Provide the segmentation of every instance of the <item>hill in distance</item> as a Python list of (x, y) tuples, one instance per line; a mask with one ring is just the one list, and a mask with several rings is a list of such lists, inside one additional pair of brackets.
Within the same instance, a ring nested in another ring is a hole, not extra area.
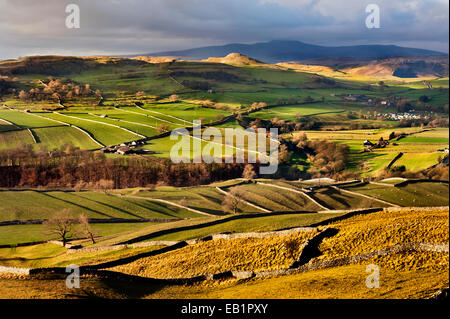
[(359, 59), (343, 57), (341, 58), (322, 58), (277, 64), (283, 67), (294, 69), (301, 71), (317, 73), (323, 75), (336, 77), (349, 76), (390, 79), (401, 78), (440, 78), (449, 76), (449, 67), (448, 56), (442, 55), (433, 55), (431, 56), (409, 57), (401, 57), (377, 59), (371, 59), (363, 58)]
[(307, 44), (299, 41), (288, 41), (276, 40), (274, 41), (251, 44), (231, 44), (220, 46), (209, 46), (185, 50), (133, 55), (128, 57), (133, 57), (141, 55), (150, 56), (168, 56), (191, 60), (203, 60), (212, 57), (223, 57), (235, 52), (251, 57), (254, 59), (268, 63), (274, 63), (305, 60), (327, 57), (350, 57), (376, 59), (391, 57), (411, 57), (429, 55), (447, 55), (439, 52), (421, 49), (400, 47), (393, 45), (368, 45), (331, 47)]
[(259, 61), (239, 53), (231, 53), (226, 56), (222, 58), (220, 57), (210, 57), (207, 59), (202, 60), (202, 62), (219, 63), (229, 64), (239, 66), (247, 66), (245, 65), (253, 66), (264, 65), (265, 63)]

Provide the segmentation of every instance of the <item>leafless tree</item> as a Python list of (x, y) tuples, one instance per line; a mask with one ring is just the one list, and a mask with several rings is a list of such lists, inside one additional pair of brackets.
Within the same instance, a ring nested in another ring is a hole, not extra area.
[(173, 103), (178, 102), (179, 98), (179, 96), (175, 94), (174, 94), (169, 97), (169, 101)]
[(168, 132), (170, 128), (168, 124), (162, 123), (164, 124), (160, 124), (157, 128), (158, 133), (161, 133), (159, 134), (163, 133)]
[(83, 215), (80, 215), (78, 219), (79, 223), (79, 231), (80, 235), (83, 235), (89, 238), (92, 242), (92, 244), (95, 244), (95, 236), (97, 236), (98, 235), (96, 231), (92, 228), (86, 215), (82, 214)]
[(55, 236), (62, 241), (64, 247), (66, 245), (67, 241), (75, 236), (77, 232), (75, 226), (76, 222), (73, 217), (70, 209), (65, 209), (59, 212), (58, 212), (52, 217), (43, 223), (45, 233), (49, 235)]
[(110, 190), (114, 188), (114, 182), (115, 181), (102, 179), (98, 181), (97, 186), (98, 189), (103, 191), (105, 194)]
[(254, 170), (254, 169), (253, 165), (249, 164), (247, 164), (244, 168), (244, 170), (242, 176), (244, 179), (248, 179), (251, 180), (255, 178), (257, 174), (256, 173)]
[(226, 196), (222, 204), (224, 211), (228, 212), (232, 212), (233, 214), (237, 214), (241, 205), (242, 201), (243, 201), (244, 193), (239, 187), (236, 187), (231, 190)]

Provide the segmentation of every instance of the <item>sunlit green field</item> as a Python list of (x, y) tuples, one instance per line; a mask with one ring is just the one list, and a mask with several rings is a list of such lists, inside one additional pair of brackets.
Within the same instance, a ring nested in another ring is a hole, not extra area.
[(449, 200), (448, 195), (449, 191), (449, 187), (448, 183), (425, 183), (409, 184), (405, 186), (393, 188), (380, 185), (376, 185), (370, 184), (362, 186), (351, 186), (346, 189), (371, 196), (396, 204), (403, 206), (449, 206)]
[[(397, 166), (404, 165), (408, 170), (415, 171), (428, 168), (438, 163), (438, 159), (443, 157), (445, 154), (438, 151), (448, 147), (449, 142), (448, 135), (448, 129), (442, 128), (435, 128), (426, 130), (419, 128), (394, 128), (390, 129), (357, 130), (343, 131), (304, 131), (308, 138), (314, 140), (329, 140), (348, 145), (350, 149), (350, 164), (352, 168), (361, 170), (357, 167), (363, 163), (366, 167), (366, 173), (371, 174), (375, 173), (385, 168), (400, 152), (405, 154), (394, 164)], [(392, 132), (412, 134), (397, 141), (392, 141), (386, 148), (376, 149), (368, 153), (360, 153), (364, 148), (363, 143), (366, 139), (375, 143), (381, 138), (387, 140)]]
[(0, 201), (4, 204), (0, 209), (0, 221), (16, 220), (43, 219), (51, 217), (54, 213), (66, 209), (70, 209), (74, 217), (76, 217), (81, 214), (85, 214), (90, 218), (107, 219), (111, 218), (134, 219), (146, 219), (150, 218), (163, 219), (176, 219), (188, 217), (195, 217), (197, 214), (176, 207), (170, 206), (160, 203), (149, 202), (144, 199), (124, 198), (106, 194), (100, 192), (86, 191), (77, 192), (69, 191), (39, 191), (27, 190), (23, 191), (17, 190), (0, 190)]

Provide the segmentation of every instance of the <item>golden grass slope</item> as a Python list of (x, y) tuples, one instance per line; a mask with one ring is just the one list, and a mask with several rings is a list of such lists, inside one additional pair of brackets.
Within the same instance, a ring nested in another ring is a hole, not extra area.
[(218, 63), (229, 64), (237, 66), (272, 66), (259, 61), (238, 53), (231, 53), (224, 57), (211, 57), (201, 61), (203, 62)]
[(380, 288), (370, 289), (365, 284), (368, 274), (365, 270), (369, 263), (345, 266), (271, 278), (256, 278), (245, 281), (234, 280), (217, 282), (205, 282), (187, 286), (167, 286), (148, 294), (145, 298), (154, 299), (159, 298), (174, 299), (295, 299), (416, 299), (429, 298), (438, 291), (448, 286), (448, 273), (431, 268), (425, 270), (415, 271), (411, 270), (397, 271), (385, 267), (380, 267)]
[[(68, 290), (65, 286), (65, 278), (30, 278), (24, 279), (0, 276), (0, 298), (62, 298), (94, 296), (108, 298), (156, 298), (277, 299), (355, 298), (370, 299), (428, 298), (449, 285), (449, 253), (410, 251), (376, 257), (358, 263), (282, 276), (246, 279), (209, 280), (190, 285), (175, 285), (103, 278), (83, 277), (83, 291)], [(261, 270), (285, 268), (299, 255), (299, 249), (292, 254), (288, 253), (286, 243), (294, 240), (303, 243), (316, 233), (306, 232), (284, 236), (253, 239), (218, 240), (203, 242), (157, 256), (141, 259), (132, 263), (111, 269), (136, 275), (161, 278), (176, 277), (187, 277), (230, 270)], [(332, 237), (324, 239), (319, 247), (322, 254), (315, 261), (335, 259), (369, 252), (399, 244), (415, 242), (449, 244), (449, 208), (418, 209), (412, 208), (397, 209), (388, 209), (375, 213), (356, 216), (327, 225), (340, 231)], [(380, 287), (371, 289), (366, 286), (368, 265), (377, 265), (380, 270)]]
[(312, 65), (296, 63), (278, 63), (277, 66), (302, 72), (311, 73), (343, 80), (370, 82), (384, 80), (388, 80), (400, 83), (416, 82), (420, 80), (427, 80), (436, 79), (436, 76), (420, 76), (417, 78), (401, 78), (393, 76), (394, 70), (390, 67), (383, 64), (372, 64), (339, 70), (327, 66), (317, 65)]
[[(265, 238), (218, 239), (187, 246), (183, 248), (156, 256), (140, 259), (131, 263), (110, 269), (128, 274), (156, 278), (184, 278), (223, 272), (231, 270), (236, 271), (257, 271), (281, 269), (289, 267), (294, 260), (298, 258), (302, 244), (308, 239), (312, 238), (317, 232), (301, 232), (283, 236), (273, 236)], [(288, 247), (293, 241), (295, 248), (291, 251)]]
[(320, 260), (341, 258), (369, 252), (393, 246), (398, 244), (411, 243), (415, 242), (420, 243), (429, 243), (444, 244), (449, 242), (449, 209), (410, 209), (406, 208), (393, 211), (387, 210), (377, 213), (366, 215), (355, 216), (351, 218), (331, 224), (327, 226), (337, 229), (338, 233), (334, 236), (323, 241), (319, 247), (322, 254), (319, 258)]
[(153, 64), (166, 63), (174, 62), (177, 59), (174, 57), (170, 57), (162, 56), (158, 57), (142, 56), (137, 56), (139, 57), (130, 58), (134, 60), (142, 61)]

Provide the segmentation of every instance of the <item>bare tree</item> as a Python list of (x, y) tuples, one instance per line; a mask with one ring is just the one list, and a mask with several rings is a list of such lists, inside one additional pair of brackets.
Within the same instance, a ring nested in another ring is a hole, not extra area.
[(253, 165), (249, 164), (247, 164), (244, 168), (244, 170), (242, 176), (245, 179), (251, 180), (255, 178), (257, 174), (256, 173), (254, 170), (254, 169)]
[(168, 132), (170, 128), (168, 124), (163, 123), (161, 124), (157, 127), (158, 134), (159, 132), (160, 134), (163, 133)]
[(223, 202), (222, 203), (223, 208), (225, 212), (232, 212), (233, 214), (237, 214), (243, 200), (243, 192), (239, 187), (235, 187), (237, 188), (233, 188), (230, 192), (228, 192)]
[(169, 99), (170, 102), (174, 103), (179, 101), (179, 96), (175, 94), (174, 94), (170, 96)]
[(184, 207), (188, 206), (189, 203), (186, 197), (184, 197), (179, 201), (179, 205), (184, 206), (186, 206)]
[(70, 209), (65, 209), (59, 212), (58, 212), (52, 217), (43, 223), (45, 231), (48, 235), (56, 236), (59, 241), (60, 239), (65, 247), (67, 241), (76, 235), (75, 223), (77, 222), (73, 218)]
[(102, 179), (98, 181), (96, 186), (97, 186), (98, 189), (103, 191), (105, 194), (110, 190), (114, 188), (114, 181), (110, 180)]
[(97, 232), (92, 228), (86, 215), (82, 214), (83, 215), (80, 215), (78, 219), (79, 223), (79, 233), (89, 238), (92, 242), (92, 244), (95, 244), (95, 236), (97, 236)]

